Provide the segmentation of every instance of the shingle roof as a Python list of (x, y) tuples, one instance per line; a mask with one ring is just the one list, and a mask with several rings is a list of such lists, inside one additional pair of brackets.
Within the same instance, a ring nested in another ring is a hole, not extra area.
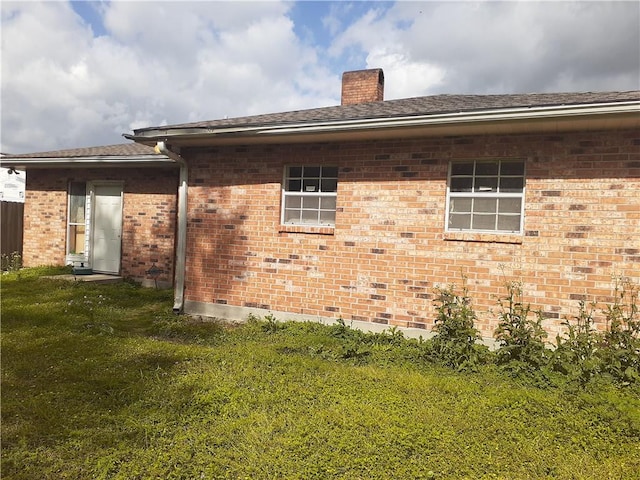
[(80, 148), (52, 151), (23, 154), (5, 154), (0, 159), (35, 158), (71, 158), (94, 157), (131, 157), (151, 155), (158, 155), (158, 157), (165, 157), (156, 153), (153, 148), (145, 145), (134, 143), (113, 145)]
[(640, 101), (640, 90), (639, 91), (611, 92), (557, 93), (489, 95), (437, 95), (342, 106), (336, 106), (269, 114), (170, 125), (137, 129), (135, 133), (159, 129), (165, 130), (191, 128), (226, 128), (292, 124), (312, 122), (326, 122), (346, 120), (356, 120), (467, 112), (519, 108), (611, 103), (629, 101)]
[[(342, 106), (334, 106), (286, 112), (241, 117), (146, 128), (135, 130), (136, 134), (144, 131), (201, 128), (206, 129), (298, 124), (335, 121), (418, 116), (452, 113), (477, 112), (506, 109), (613, 103), (631, 101), (640, 101), (640, 90), (621, 92), (603, 92), (489, 95), (437, 95)], [(160, 158), (167, 158), (163, 155), (156, 154), (152, 147), (137, 143), (128, 143), (113, 145), (81, 148), (13, 155), (9, 154), (2, 155), (0, 159), (63, 159), (103, 157), (130, 157), (156, 155)]]

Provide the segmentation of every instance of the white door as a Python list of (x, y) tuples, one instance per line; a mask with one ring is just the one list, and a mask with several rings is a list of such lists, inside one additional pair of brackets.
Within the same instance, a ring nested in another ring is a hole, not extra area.
[(92, 260), (91, 264), (93, 271), (101, 273), (120, 274), (122, 223), (122, 184), (94, 184), (93, 188), (92, 223), (93, 229), (91, 237), (92, 251)]

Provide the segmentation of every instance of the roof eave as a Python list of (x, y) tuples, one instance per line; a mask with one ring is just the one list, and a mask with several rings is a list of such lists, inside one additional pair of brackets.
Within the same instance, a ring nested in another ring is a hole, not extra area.
[(159, 140), (168, 140), (177, 145), (198, 144), (205, 143), (209, 144), (250, 143), (269, 141), (297, 141), (306, 141), (311, 137), (316, 137), (321, 140), (328, 135), (354, 135), (358, 137), (377, 136), (386, 130), (393, 135), (401, 131), (452, 135), (471, 133), (498, 133), (502, 131), (512, 133), (518, 130), (517, 125), (525, 126), (534, 124), (541, 128), (545, 124), (548, 131), (557, 128), (563, 131), (570, 130), (569, 124), (574, 124), (576, 129), (583, 128), (585, 121), (599, 120), (598, 124), (609, 125), (613, 128), (618, 128), (610, 122), (614, 119), (623, 120), (632, 128), (640, 125), (640, 101), (544, 107), (533, 107), (395, 117), (390, 117), (280, 124), (215, 128), (200, 127), (188, 128), (162, 128), (137, 130), (134, 135), (124, 135), (128, 138), (140, 143), (152, 144)]
[(48, 168), (101, 167), (159, 167), (176, 166), (175, 162), (168, 157), (157, 155), (148, 155), (128, 156), (125, 155), (121, 156), (96, 156), (74, 157), (19, 157), (15, 158), (0, 157), (0, 166), (8, 168), (26, 169), (27, 168)]

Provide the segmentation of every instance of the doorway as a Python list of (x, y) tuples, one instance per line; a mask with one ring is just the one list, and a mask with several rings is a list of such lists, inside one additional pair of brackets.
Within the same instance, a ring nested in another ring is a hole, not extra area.
[(92, 211), (91, 260), (92, 269), (96, 272), (116, 275), (120, 274), (122, 239), (122, 207), (123, 187), (122, 183), (95, 183), (91, 185)]

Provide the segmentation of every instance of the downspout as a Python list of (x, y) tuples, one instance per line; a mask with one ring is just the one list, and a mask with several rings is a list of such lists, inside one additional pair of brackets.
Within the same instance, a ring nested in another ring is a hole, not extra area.
[(184, 305), (184, 289), (186, 265), (187, 212), (188, 169), (186, 161), (177, 153), (171, 150), (164, 141), (158, 141), (154, 149), (158, 153), (163, 154), (175, 161), (180, 167), (179, 178), (177, 216), (177, 236), (176, 255), (175, 274), (174, 301), (173, 312), (176, 314), (182, 314)]

